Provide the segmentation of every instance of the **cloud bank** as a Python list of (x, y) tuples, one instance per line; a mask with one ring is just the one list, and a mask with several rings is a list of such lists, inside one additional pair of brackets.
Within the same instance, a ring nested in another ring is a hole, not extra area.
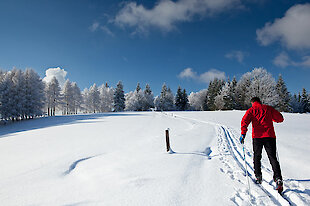
[(147, 32), (152, 27), (159, 29), (166, 32), (170, 31), (176, 28), (176, 24), (182, 22), (187, 22), (192, 21), (195, 16), (203, 17), (208, 16), (212, 16), (221, 12), (232, 9), (241, 7), (241, 3), (240, 0), (180, 0), (176, 1), (168, 0), (161, 0), (151, 9), (145, 8), (143, 5), (139, 5), (135, 2), (131, 2), (125, 3), (122, 9), (120, 10), (112, 21), (117, 25), (124, 27), (134, 27), (136, 30), (136, 32)]
[(266, 23), (264, 27), (256, 31), (257, 39), (262, 45), (266, 46), (278, 41), (282, 43), (282, 45), (289, 49), (293, 49), (297, 50), (302, 49), (310, 49), (310, 3), (304, 4), (299, 4), (292, 7), (288, 10), (282, 18), (275, 19), (273, 23), (270, 22)]
[(286, 52), (281, 52), (279, 55), (274, 58), (273, 63), (275, 65), (282, 68), (285, 68), (289, 66), (298, 67), (310, 67), (310, 56), (306, 56), (302, 57), (301, 61), (293, 61)]
[(216, 78), (219, 79), (226, 79), (226, 77), (225, 72), (220, 71), (215, 69), (212, 69), (199, 75), (191, 68), (186, 68), (177, 76), (182, 79), (187, 79), (198, 80), (200, 81), (208, 84), (208, 83)]
[(47, 82), (47, 83), (51, 81), (53, 77), (57, 77), (56, 78), (58, 81), (60, 85), (60, 87), (63, 87), (65, 83), (66, 79), (67, 71), (64, 70), (59, 67), (56, 68), (51, 68), (47, 69), (45, 73), (46, 75), (43, 79), (43, 81)]

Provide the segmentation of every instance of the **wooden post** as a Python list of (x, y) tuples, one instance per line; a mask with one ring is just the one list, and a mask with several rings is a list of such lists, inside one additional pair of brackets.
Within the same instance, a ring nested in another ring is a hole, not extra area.
[(166, 142), (167, 152), (171, 151), (170, 150), (170, 146), (169, 133), (169, 129), (167, 129), (166, 132)]

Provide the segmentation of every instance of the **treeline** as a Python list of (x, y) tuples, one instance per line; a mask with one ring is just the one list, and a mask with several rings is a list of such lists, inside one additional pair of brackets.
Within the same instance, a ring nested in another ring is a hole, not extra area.
[(125, 94), (122, 82), (118, 82), (115, 88), (111, 87), (106, 83), (99, 86), (95, 84), (82, 92), (76, 83), (67, 80), (61, 89), (58, 80), (54, 77), (50, 82), (46, 83), (41, 79), (37, 73), (30, 69), (23, 71), (16, 69), (5, 72), (0, 70), (0, 116), (2, 120), (20, 120), (32, 118), (44, 115), (53, 116), (60, 113), (64, 115), (82, 113), (114, 112), (125, 111), (146, 111), (150, 110), (163, 111), (176, 111), (196, 110), (203, 111), (226, 110), (244, 110), (250, 108), (250, 99), (255, 96), (260, 97), (263, 103), (270, 105), (281, 111), (288, 112), (296, 112), (301, 113), (310, 112), (310, 96), (304, 88), (301, 93), (291, 95), (288, 90), (281, 75), (276, 82), (272, 75), (262, 68), (256, 68), (249, 72), (244, 74), (238, 82), (236, 78), (225, 80), (215, 79), (211, 81), (207, 89), (204, 89), (198, 92), (192, 92), (188, 96), (186, 90), (179, 86), (175, 95), (167, 85), (163, 84), (160, 95), (155, 97), (148, 83), (143, 90), (139, 83), (134, 91)]
[(19, 120), (28, 119), (43, 115), (43, 108), (45, 104), (45, 91), (44, 93), (45, 86), (38, 74), (31, 69), (28, 69), (24, 72), (20, 70), (14, 69), (12, 71), (4, 72), (0, 70), (0, 113), (1, 119), (6, 120)]
[(264, 104), (267, 104), (274, 107), (282, 112), (286, 112), (303, 113), (310, 112), (310, 96), (305, 89), (302, 90), (302, 94), (297, 94), (291, 95), (288, 91), (281, 74), (276, 82), (272, 75), (262, 68), (256, 68), (249, 72), (244, 74), (238, 82), (235, 78), (226, 81), (217, 79), (211, 81), (208, 88), (195, 93), (192, 92), (189, 96), (189, 101), (192, 109), (197, 110), (243, 110), (247, 109), (251, 106), (250, 101), (251, 98), (256, 96), (260, 98)]

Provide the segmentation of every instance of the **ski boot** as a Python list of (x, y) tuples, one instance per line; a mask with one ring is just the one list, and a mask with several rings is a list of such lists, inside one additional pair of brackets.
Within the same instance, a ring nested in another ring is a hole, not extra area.
[(279, 178), (275, 180), (276, 184), (276, 189), (280, 195), (281, 193), (282, 195), (283, 189), (283, 183), (282, 179)]
[(258, 176), (256, 176), (256, 178), (255, 183), (258, 184), (262, 184), (262, 175)]

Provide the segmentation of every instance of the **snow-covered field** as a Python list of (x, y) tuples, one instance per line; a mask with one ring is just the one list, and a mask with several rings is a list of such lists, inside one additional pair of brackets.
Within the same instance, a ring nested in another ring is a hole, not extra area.
[[(253, 183), (253, 172), (251, 136), (249, 132), (246, 139), (246, 158), (249, 175), (250, 191), (244, 170), (243, 151), (239, 142), (240, 122), (244, 112), (232, 111), (228, 112), (170, 112), (164, 113), (154, 112), (117, 113), (69, 116), (58, 116), (21, 122), (0, 127), (0, 205), (62, 205), (66, 206), (95, 205), (192, 205), (310, 205), (310, 114), (284, 114), (285, 120), (283, 124), (275, 124), (280, 162), (284, 179), (284, 197), (277, 194), (273, 187), (271, 168), (264, 152), (263, 155), (263, 183), (260, 187)], [(166, 153), (165, 132), (166, 128), (170, 128), (171, 147), (175, 153)]]

